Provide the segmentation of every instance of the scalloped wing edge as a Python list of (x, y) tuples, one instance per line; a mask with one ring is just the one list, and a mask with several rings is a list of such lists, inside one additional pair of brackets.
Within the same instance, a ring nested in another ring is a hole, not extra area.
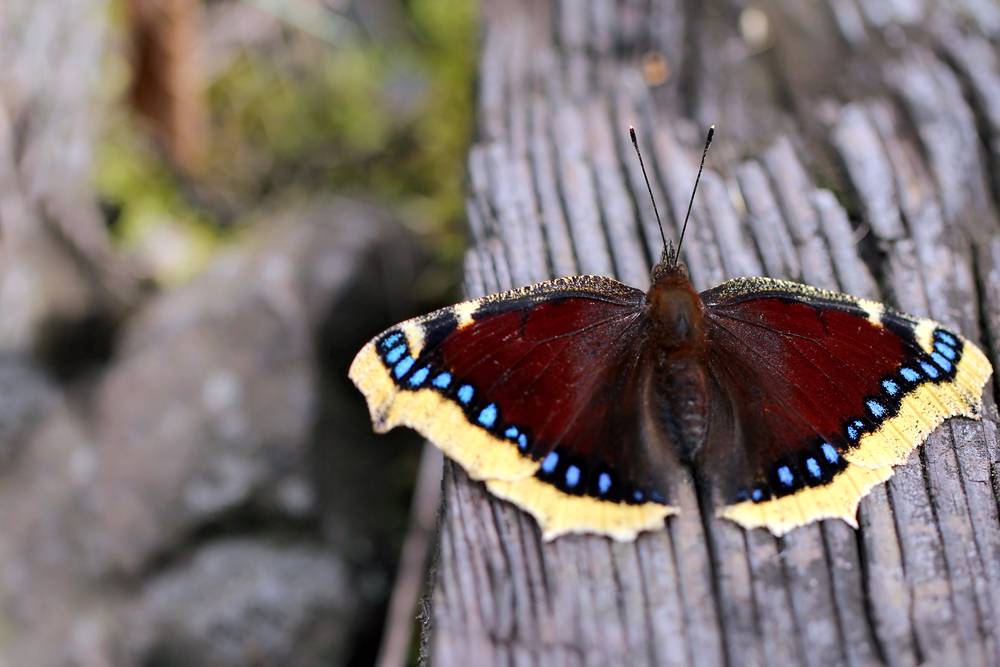
[(544, 540), (550, 541), (562, 535), (572, 533), (589, 533), (607, 536), (622, 542), (633, 541), (641, 532), (662, 528), (667, 517), (677, 513), (678, 509), (673, 506), (650, 502), (634, 505), (623, 503), (603, 501), (593, 497), (569, 495), (549, 484), (532, 477), (516, 481), (487, 480), (486, 485), (491, 493), (510, 502), (531, 514), (540, 525)]

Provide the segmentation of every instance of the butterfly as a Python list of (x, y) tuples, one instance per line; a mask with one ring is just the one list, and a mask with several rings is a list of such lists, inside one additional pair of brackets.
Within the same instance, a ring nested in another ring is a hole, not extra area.
[[(467, 301), (398, 324), (369, 341), (355, 357), (348, 374), (366, 398), (375, 430), (383, 432), (401, 424), (417, 430), (492, 492), (534, 515), (548, 540), (566, 533), (589, 532), (627, 541), (644, 531), (663, 527), (665, 518), (676, 512), (668, 482), (680, 466), (688, 466), (708, 489), (718, 515), (748, 528), (765, 527), (777, 536), (822, 518), (840, 518), (855, 527), (859, 501), (950, 416), (978, 418), (991, 365), (975, 344), (935, 322), (900, 313), (879, 303), (793, 282), (762, 277), (735, 278), (699, 294), (678, 256), (690, 214), (690, 202), (676, 251), (662, 233), (665, 248), (646, 292), (604, 276), (571, 276)], [(699, 178), (715, 128), (706, 139)], [(642, 165), (634, 129), (629, 132)]]

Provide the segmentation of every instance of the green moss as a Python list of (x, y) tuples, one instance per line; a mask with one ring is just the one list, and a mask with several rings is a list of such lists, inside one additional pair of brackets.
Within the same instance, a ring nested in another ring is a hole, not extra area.
[(317, 37), (325, 31), (302, 31), (308, 26), (290, 17), (275, 18), (278, 37), (239, 51), (206, 86), (209, 120), (205, 165), (182, 184), (132, 124), (114, 119), (99, 154), (98, 189), (102, 196), (122, 211), (117, 239), (126, 246), (141, 245), (155, 227), (167, 223), (191, 233), (196, 251), (180, 268), (166, 272), (173, 280), (190, 274), (228, 235), (217, 230), (241, 223), (269, 200), (289, 193), (338, 192), (359, 196), (394, 209), (437, 259), (425, 285), (455, 284), (462, 250), (464, 163), (471, 132), (477, 37), (476, 5), (473, 1), (399, 0), (396, 18), (382, 35), (364, 36), (361, 30), (341, 31), (328, 41)]

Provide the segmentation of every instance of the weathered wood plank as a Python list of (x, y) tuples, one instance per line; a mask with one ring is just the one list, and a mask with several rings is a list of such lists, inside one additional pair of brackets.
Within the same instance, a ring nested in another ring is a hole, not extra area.
[[(470, 157), (470, 229), (467, 288), (474, 295), (543, 277), (585, 271), (613, 274), (640, 287), (648, 284), (648, 264), (660, 255), (659, 231), (625, 129), (635, 124), (668, 231), (678, 231), (697, 164), (703, 125), (718, 123), (718, 144), (692, 215), (685, 255), (697, 287), (706, 288), (730, 276), (764, 272), (871, 297), (957, 327), (983, 342), (995, 364), (1000, 350), (1000, 248), (992, 165), (998, 164), (995, 98), (1000, 87), (991, 11), (977, 5), (967, 25), (944, 9), (929, 14), (920, 3), (764, 3), (772, 47), (754, 56), (739, 35), (740, 2), (553, 2), (540, 7), (523, 0), (487, 2), (479, 97), (479, 140)], [(531, 518), (491, 496), (454, 466), (448, 468), (428, 646), (433, 663), (598, 664), (995, 664), (1000, 657), (1000, 516), (994, 383), (983, 422), (956, 421), (939, 429), (893, 478), (862, 501), (859, 531), (835, 521), (809, 526), (780, 539), (714, 519), (708, 498), (686, 470), (670, 481), (682, 513), (661, 530), (624, 545), (580, 535), (543, 543)], [(671, 68), (666, 84), (651, 89), (642, 81), (640, 60), (652, 48)], [(805, 34), (838, 35), (836, 54), (811, 46)], [(806, 80), (809, 90), (788, 87)]]

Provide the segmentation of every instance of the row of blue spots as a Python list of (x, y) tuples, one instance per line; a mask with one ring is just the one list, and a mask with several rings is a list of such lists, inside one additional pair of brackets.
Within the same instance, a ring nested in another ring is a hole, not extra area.
[[(654, 490), (648, 494), (649, 499), (653, 502), (661, 504), (665, 504), (666, 500), (662, 493)], [(632, 494), (632, 497), (635, 502), (640, 503), (645, 502), (646, 495), (641, 489), (635, 489)]]
[[(796, 486), (795, 474), (790, 466), (786, 465), (781, 465), (776, 470), (779, 482), (785, 487), (793, 490)], [(816, 458), (812, 457), (808, 457), (805, 461), (807, 472), (816, 480), (821, 480), (823, 476), (822, 468)], [(763, 492), (759, 489), (755, 489), (752, 495), (753, 499), (757, 500), (763, 496)]]
[[(581, 469), (577, 466), (572, 464), (567, 467), (565, 475), (565, 482), (568, 488), (574, 488), (580, 483), (581, 477)], [(598, 491), (599, 495), (605, 495), (611, 490), (612, 482), (610, 475), (602, 471), (598, 477)]]
[[(954, 336), (945, 331), (939, 329), (934, 332), (933, 351), (929, 354), (930, 359), (916, 359), (913, 363), (904, 365), (898, 370), (898, 377), (908, 384), (913, 385), (925, 379), (935, 380), (953, 371), (960, 355), (958, 350), (959, 342)], [(864, 403), (868, 416), (877, 422), (889, 417), (892, 407), (877, 398), (867, 398)], [(796, 474), (789, 465), (780, 465), (774, 470), (779, 483), (788, 489), (794, 489), (796, 485)], [(849, 421), (845, 426), (846, 438), (853, 443), (857, 442), (866, 428), (866, 422), (857, 418)], [(904, 392), (896, 378), (885, 378), (880, 382), (885, 395), (894, 401), (898, 400)], [(822, 456), (830, 466), (839, 466), (841, 458), (835, 447), (831, 443), (824, 442), (819, 446)], [(805, 461), (806, 472), (814, 479), (821, 480), (823, 476), (823, 468), (815, 457), (807, 457)], [(740, 498), (749, 497), (756, 502), (769, 497), (764, 488), (755, 488), (748, 494), (744, 491), (739, 494)]]
[[(898, 372), (899, 377), (909, 385), (913, 385), (925, 379), (936, 380), (954, 369), (954, 363), (959, 354), (955, 347), (959, 344), (955, 337), (939, 328), (934, 334), (934, 350), (930, 355), (930, 362), (926, 359), (917, 359), (912, 363), (901, 366)], [(871, 398), (865, 400), (868, 415), (878, 422), (889, 416), (890, 407), (877, 399)], [(891, 399), (898, 400), (903, 392), (895, 378), (884, 378), (881, 383), (886, 395)], [(848, 438), (851, 442), (856, 442), (864, 428), (864, 423), (859, 420), (855, 420), (846, 426)]]
[[(402, 332), (397, 331), (389, 334), (378, 343), (383, 359), (391, 369), (392, 374), (398, 382), (402, 380), (417, 362), (408, 353), (408, 347)], [(449, 390), (454, 380), (453, 375), (447, 371), (439, 371), (431, 378), (434, 370), (431, 366), (425, 365), (412, 372), (406, 380), (406, 384), (409, 388), (418, 389), (425, 385), (430, 377), (430, 385), (442, 391)], [(494, 403), (490, 403), (476, 414), (476, 422), (487, 429), (493, 429), (500, 421), (499, 407)], [(504, 433), (506, 438), (516, 443), (520, 451), (527, 452), (529, 444), (528, 436), (516, 426), (508, 425)], [(470, 406), (475, 395), (475, 389), (468, 383), (460, 385), (455, 396), (463, 406)]]
[[(775, 471), (780, 484), (788, 489), (793, 489), (797, 487), (795, 471), (788, 464), (781, 464)], [(838, 466), (841, 461), (841, 457), (834, 446), (828, 442), (822, 442), (819, 447), (819, 451), (826, 463), (832, 466)], [(804, 460), (806, 471), (809, 476), (818, 481), (822, 480), (824, 473), (820, 460), (814, 456), (809, 456)], [(762, 488), (754, 488), (748, 496), (756, 503), (762, 500), (767, 496)], [(745, 498), (745, 492), (740, 496)]]
[[(566, 489), (573, 490), (579, 488), (584, 481), (584, 470), (581, 466), (574, 463), (567, 463), (561, 475), (561, 479)], [(554, 475), (559, 472), (561, 457), (560, 452), (554, 451), (548, 453), (542, 461), (541, 472), (548, 476)], [(596, 491), (598, 496), (607, 496), (612, 490), (614, 484), (611, 474), (602, 470), (596, 477)], [(647, 496), (640, 490), (635, 488), (630, 496), (636, 502), (643, 502)], [(659, 496), (661, 500), (656, 502), (666, 502)], [(504, 433), (510, 437), (512, 433)]]
[(947, 373), (951, 373), (959, 355), (957, 348), (958, 342), (955, 337), (945, 331), (938, 329), (934, 335), (935, 340), (933, 346), (934, 350), (930, 355), (935, 364)]
[[(409, 353), (407, 344), (401, 332), (396, 331), (390, 334), (380, 341), (379, 346), (386, 364), (392, 367), (392, 373), (396, 380), (401, 380), (411, 369), (416, 362)], [(430, 371), (426, 367), (417, 371), (410, 380), (411, 386), (418, 386), (424, 382)]]
[[(917, 359), (915, 363), (902, 366), (899, 371), (899, 376), (909, 384), (915, 384), (926, 377), (932, 380), (938, 379), (944, 373), (951, 373), (959, 354), (956, 348), (958, 341), (951, 334), (939, 329), (934, 334), (935, 339), (930, 357), (933, 364), (924, 359)], [(894, 379), (885, 379), (882, 383), (887, 394), (892, 397), (896, 397), (900, 390)]]

